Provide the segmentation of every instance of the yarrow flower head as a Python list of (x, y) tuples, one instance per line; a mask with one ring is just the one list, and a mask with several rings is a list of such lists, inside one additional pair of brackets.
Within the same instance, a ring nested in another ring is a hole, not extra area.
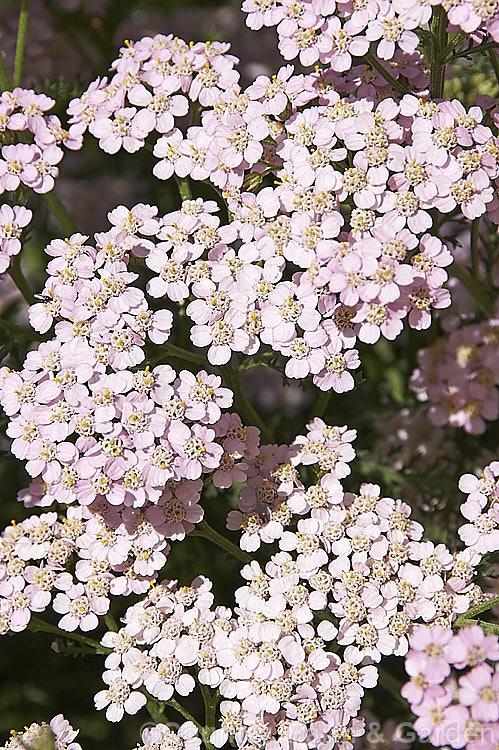
[[(147, 202), (109, 207), (108, 225), (91, 237), (75, 231), (46, 245), (47, 279), (27, 311), (33, 338), (16, 306), (6, 306), (0, 370), (0, 399), (11, 453), (22, 462), (31, 482), (17, 495), (27, 512), (0, 533), (0, 635), (32, 629), (55, 631), (69, 654), (94, 648), (103, 658), (102, 687), (94, 697), (95, 708), (112, 724), (145, 710), (160, 720), (143, 726), (138, 750), (200, 750), (202, 744), (252, 750), (343, 750), (372, 748), (364, 697), (377, 687), (386, 657), (404, 657), (409, 680), (400, 691), (414, 712), (417, 737), (438, 747), (494, 750), (499, 734), (498, 636), (489, 622), (462, 628), (497, 601), (486, 591), (489, 555), (499, 549), (498, 465), (487, 449), (476, 465), (466, 453), (499, 414), (494, 258), (499, 220), (499, 105), (490, 97), (445, 100), (446, 65), (486, 50), (495, 70), (494, 41), (499, 41), (498, 0), (243, 0), (250, 28), (276, 27), (279, 52), (288, 64), (244, 86), (227, 42), (189, 42), (167, 33), (125, 42), (108, 72), (68, 104), (68, 127), (51, 113), (54, 99), (17, 86), (0, 94), (0, 270), (28, 301), (33, 295), (22, 273), (22, 237), (29, 257), (32, 195), (52, 192), (66, 148), (78, 150), (86, 137), (109, 156), (149, 150), (154, 178), (175, 181), (181, 200), (167, 212)], [(61, 715), (13, 734), (5, 749), (80, 750), (75, 731)], [(216, 603), (221, 579), (192, 572), (193, 555), (171, 559), (187, 536), (190, 544), (215, 544), (239, 562), (241, 579), (231, 597), (231, 569), (222, 556), (224, 605)], [(463, 458), (460, 548), (452, 542), (453, 508), (437, 516), (449, 496), (433, 489), (450, 484), (438, 474), (442, 453)], [(277, 400), (273, 385), (259, 393), (259, 375), (273, 369), (284, 375), (285, 393), (296, 394), (296, 412), (258, 415), (258, 399)], [(361, 443), (356, 464), (357, 429), (329, 423), (328, 392), (359, 391), (333, 401), (336, 414), (360, 415)], [(373, 414), (379, 422), (377, 473), (387, 481), (389, 494), (366, 477)], [(418, 365), (409, 384), (423, 405), (411, 405), (396, 359), (407, 350)], [(181, 702), (193, 702), (199, 685), (209, 726), (202, 726)], [(303, 418), (309, 388), (323, 392), (297, 436), (293, 426)], [(54, 194), (46, 200), (61, 226), (72, 225)], [(14, 79), (19, 77), (24, 31), (19, 27)], [(188, 721), (180, 725), (166, 722), (171, 706)], [(464, 444), (451, 437), (455, 426), (469, 433)], [(208, 524), (210, 518), (225, 519), (225, 534)], [(419, 331), (428, 348), (414, 351)], [(403, 747), (392, 726), (388, 742)], [(57, 626), (38, 619), (47, 610)], [(426, 415), (439, 430), (429, 436)]]
[(11, 737), (6, 744), (1, 746), (2, 750), (22, 750), (27, 747), (53, 747), (59, 750), (82, 750), (80, 744), (74, 741), (80, 730), (74, 730), (62, 714), (58, 714), (48, 724), (44, 722), (40, 724), (34, 723), (24, 728), (24, 731), (20, 731), (12, 730)]
[[(411, 704), (411, 709), (419, 717), (413, 725), (420, 739), (428, 737), (433, 745), (437, 747), (450, 744), (454, 748), (467, 747), (474, 748), (479, 741), (489, 748), (499, 718), (498, 707), (499, 677), (497, 667), (499, 644), (497, 635), (485, 635), (479, 625), (460, 629), (456, 635), (449, 629), (440, 629), (436, 636), (427, 626), (417, 626), (410, 638), (411, 650), (406, 657), (406, 669), (412, 680), (402, 687), (402, 694)], [(449, 687), (451, 668), (454, 670), (458, 688), (454, 690)]]

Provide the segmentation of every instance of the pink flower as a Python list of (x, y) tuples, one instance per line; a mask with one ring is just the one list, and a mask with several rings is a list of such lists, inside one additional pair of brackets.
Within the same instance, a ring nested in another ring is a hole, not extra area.
[(15, 145), (7, 145), (2, 147), (2, 154), (3, 160), (0, 160), (0, 194), (6, 190), (11, 191), (16, 190), (22, 182), (29, 185), (34, 183), (38, 178), (38, 172), (33, 162), (39, 154), (39, 150), (36, 146), (20, 143)]
[(107, 706), (106, 715), (107, 720), (113, 722), (120, 722), (126, 712), (131, 715), (135, 714), (146, 704), (147, 700), (146, 696), (142, 693), (132, 690), (130, 685), (123, 679), (121, 669), (104, 671), (103, 680), (109, 687), (97, 693), (94, 699), (97, 710), (101, 710)]
[(296, 337), (288, 344), (282, 346), (281, 350), (283, 354), (290, 357), (285, 366), (285, 374), (291, 378), (301, 378), (305, 377), (310, 373), (315, 374), (324, 368), (325, 356), (320, 347), (328, 339), (326, 334), (321, 328), (316, 331), (306, 331), (302, 337)]
[(148, 133), (145, 123), (142, 123), (135, 107), (124, 107), (112, 112), (112, 118), (106, 116), (96, 119), (89, 127), (91, 133), (99, 138), (99, 146), (108, 153), (113, 154), (118, 152), (122, 146), (127, 151), (132, 153), (141, 148), (144, 144), (144, 140)]
[(227, 363), (230, 359), (233, 351), (244, 351), (249, 343), (249, 336), (243, 328), (246, 321), (246, 314), (233, 306), (221, 320), (217, 320), (209, 325), (194, 325), (191, 330), (191, 338), (195, 346), (203, 347), (209, 346), (207, 356), (210, 363), (214, 365), (222, 365)]
[(319, 373), (315, 375), (313, 381), (321, 390), (326, 391), (332, 389), (338, 393), (342, 393), (353, 389), (355, 385), (355, 381), (349, 370), (358, 368), (361, 364), (357, 350), (353, 349), (348, 349), (343, 352), (340, 351), (341, 344), (336, 341), (331, 341), (323, 350), (326, 357), (324, 367)]
[(75, 730), (63, 716), (61, 713), (52, 718), (49, 724), (50, 728), (55, 736), (56, 745), (59, 744), (67, 750), (81, 750), (81, 746), (77, 743), (73, 741), (79, 733), (79, 730)]
[(409, 639), (411, 650), (406, 658), (406, 662), (412, 674), (423, 673), (431, 686), (442, 682), (450, 673), (450, 667), (445, 648), (453, 637), (452, 630), (437, 626), (431, 628), (421, 625), (415, 628)]
[(443, 723), (445, 720), (445, 710), (450, 704), (452, 700), (452, 690), (439, 685), (429, 687), (425, 692), (425, 695), (422, 701), (417, 705), (411, 707), (414, 713), (419, 717), (414, 723), (414, 727), (419, 737), (423, 739), (429, 738), (431, 743), (437, 747), (442, 745), (447, 744), (447, 739), (443, 733)]
[(386, 226), (390, 226), (395, 231), (399, 231), (403, 229), (405, 225), (414, 233), (424, 232), (432, 226), (432, 220), (430, 214), (423, 209), (422, 203), (418, 196), (410, 190), (391, 193), (385, 193), (380, 209), (385, 215), (382, 223)]
[(31, 220), (32, 216), (32, 212), (23, 206), (11, 206), (3, 203), (0, 207), (0, 273), (6, 270), (10, 262), (11, 256), (18, 254), (21, 249), (20, 237), (22, 233), (23, 228), (27, 226)]
[(181, 177), (185, 177), (189, 172), (190, 163), (182, 153), (181, 146), (183, 142), (183, 136), (181, 130), (174, 128), (158, 139), (153, 149), (153, 154), (161, 160), (153, 167), (153, 174), (160, 179), (165, 180), (169, 179), (174, 173)]
[(30, 164), (37, 170), (36, 178), (32, 179), (22, 178), (24, 182), (32, 188), (34, 192), (42, 194), (50, 191), (54, 188), (55, 180), (59, 173), (58, 169), (55, 165), (59, 163), (63, 156), (63, 150), (53, 144), (46, 147), (42, 153), (38, 152)]
[(141, 738), (145, 746), (151, 747), (158, 746), (176, 746), (180, 737), (182, 744), (181, 746), (187, 750), (199, 750), (201, 745), (201, 740), (198, 734), (198, 730), (193, 722), (189, 721), (183, 723), (179, 728), (175, 730), (162, 723), (157, 723), (156, 726), (143, 728)]
[(413, 266), (417, 275), (424, 274), (429, 285), (434, 288), (440, 287), (448, 278), (447, 273), (441, 268), (452, 263), (453, 257), (447, 248), (437, 237), (433, 237), (426, 233), (421, 239), (418, 251), (411, 259), (411, 263)]
[(431, 308), (442, 309), (450, 306), (451, 302), (450, 293), (445, 289), (435, 289), (428, 285), (426, 281), (421, 277), (416, 277), (411, 285), (404, 289), (400, 299), (400, 304), (407, 305), (411, 308), (408, 319), (410, 327), (418, 330), (425, 329), (429, 327), (431, 323)]
[(83, 583), (78, 583), (73, 586), (64, 593), (57, 594), (53, 602), (53, 610), (64, 616), (59, 620), (59, 627), (70, 632), (75, 631), (78, 627), (84, 631), (89, 631), (94, 629), (98, 626), (99, 622), (97, 615), (103, 615), (109, 610), (109, 600), (104, 597), (97, 597), (91, 602), (85, 593), (85, 589)]
[(469, 673), (464, 675), (459, 678), (459, 700), (461, 704), (471, 707), (471, 714), (474, 720), (485, 722), (497, 722), (499, 718), (499, 673), (494, 673), (491, 667), (487, 663), (482, 663), (472, 669)]
[(191, 429), (186, 425), (176, 420), (171, 426), (169, 432), (169, 441), (180, 457), (177, 461), (178, 468), (182, 475), (189, 479), (198, 479), (203, 471), (208, 471), (218, 466), (223, 451), (222, 447), (214, 442), (215, 434), (214, 430), (195, 424)]
[(221, 54), (221, 55), (211, 58), (205, 65), (194, 77), (189, 89), (189, 97), (192, 102), (198, 100), (201, 105), (205, 107), (213, 106), (220, 98), (221, 93), (232, 88), (236, 85), (239, 78), (239, 73), (233, 67), (235, 58)]
[(499, 661), (499, 642), (496, 636), (492, 635), (486, 635), (480, 626), (476, 625), (469, 627), (460, 629), (448, 647), (448, 654), (450, 662), (458, 669), (463, 669), (467, 666), (472, 667), (486, 660), (495, 661)]
[(352, 56), (361, 57), (369, 50), (369, 42), (366, 37), (358, 35), (359, 28), (354, 21), (348, 21), (342, 26), (340, 19), (335, 16), (331, 16), (328, 20), (321, 32), (318, 43), (318, 48), (320, 52), (320, 58), (321, 62), (327, 62), (334, 71), (342, 72), (350, 69), (352, 64)]
[(119, 205), (106, 215), (111, 224), (117, 228), (120, 232), (124, 232), (132, 234), (153, 235), (157, 233), (161, 224), (157, 217), (158, 207), (140, 203), (129, 209), (125, 206)]
[(415, 50), (419, 42), (419, 38), (417, 34), (408, 30), (414, 28), (418, 25), (417, 21), (413, 21), (406, 18), (397, 17), (389, 2), (384, 1), (379, 4), (378, 17), (369, 22), (366, 32), (366, 36), (371, 42), (381, 38), (381, 40), (377, 46), (376, 54), (383, 59), (388, 60), (393, 59), (396, 45), (405, 52), (410, 54)]
[(154, 130), (160, 133), (166, 133), (174, 127), (175, 117), (181, 117), (187, 114), (189, 107), (188, 99), (181, 95), (169, 95), (165, 92), (159, 91), (153, 94), (142, 85), (134, 87), (128, 96), (130, 103), (144, 108), (139, 111), (134, 119), (134, 124), (139, 128), (149, 133)]
[(257, 0), (244, 0), (242, 7), (243, 12), (249, 13), (246, 21), (247, 25), (253, 30), (257, 31), (264, 26), (275, 26), (281, 17), (279, 10), (274, 2), (263, 4)]
[(178, 394), (185, 403), (185, 415), (189, 419), (210, 424), (217, 422), (221, 416), (221, 408), (226, 409), (232, 405), (233, 395), (229, 389), (221, 387), (222, 379), (218, 376), (209, 374), (203, 370), (195, 374), (183, 369), (179, 374)]

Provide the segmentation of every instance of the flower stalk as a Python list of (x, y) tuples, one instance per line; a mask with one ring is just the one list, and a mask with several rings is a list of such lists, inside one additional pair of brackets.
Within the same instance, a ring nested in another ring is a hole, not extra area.
[(18, 29), (15, 54), (13, 81), (13, 88), (17, 87), (21, 85), (25, 49), (28, 20), (29, 6), (29, 0), (21, 0), (21, 6), (18, 25)]

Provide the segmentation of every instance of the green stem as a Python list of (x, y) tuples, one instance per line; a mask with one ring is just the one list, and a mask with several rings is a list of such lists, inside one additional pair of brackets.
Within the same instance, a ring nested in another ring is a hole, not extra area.
[(254, 356), (248, 355), (246, 359), (243, 359), (238, 368), (241, 373), (255, 367), (268, 367), (282, 374), (282, 367), (280, 367), (273, 361), (277, 354), (273, 351), (262, 352), (262, 355)]
[(462, 621), (468, 621), (480, 614), (498, 605), (499, 605), (499, 596), (496, 596), (482, 603), (471, 608), (467, 611), (458, 616), (453, 625), (460, 628)]
[(3, 56), (0, 51), (0, 86), (2, 91), (8, 91), (12, 89), (12, 84), (9, 73), (4, 60)]
[(193, 198), (188, 177), (180, 178), (175, 174), (175, 179), (182, 201), (189, 200)]
[(76, 227), (66, 211), (66, 210), (54, 191), (53, 190), (42, 195), (49, 209), (59, 225), (64, 234), (68, 237), (76, 232)]
[(222, 191), (213, 183), (208, 180), (203, 180), (203, 183), (209, 186), (218, 196), (221, 200), (223, 205), (227, 212), (227, 218), (230, 223), (233, 219), (233, 214), (229, 209), (226, 201)]
[(434, 6), (430, 27), (432, 33), (431, 40), (431, 56), (430, 63), (431, 67), (430, 74), (430, 95), (434, 99), (443, 97), (445, 78), (445, 72), (446, 64), (442, 60), (442, 52), (447, 46), (447, 34), (446, 29), (448, 21), (446, 13), (442, 6)]
[(24, 57), (29, 5), (29, 0), (21, 0), (21, 6), (19, 18), (14, 64), (13, 87), (21, 86), (22, 72)]
[(147, 701), (146, 708), (151, 718), (155, 723), (159, 723), (163, 722), (164, 718), (164, 705), (157, 703), (149, 698)]
[(218, 702), (218, 690), (213, 694), (207, 685), (199, 682), (200, 689), (202, 694), (205, 710), (205, 725), (202, 731), (202, 735), (205, 746), (208, 750), (212, 750), (213, 747), (209, 740), (211, 734), (215, 728), (215, 721), (216, 709)]
[(253, 406), (248, 402), (241, 387), (238, 372), (228, 364), (220, 368), (224, 375), (228, 385), (234, 393), (234, 403), (242, 420), (248, 426), (252, 425), (257, 427), (261, 433), (262, 441), (268, 443), (273, 443), (273, 437), (260, 416)]
[(13, 264), (9, 267), (8, 272), (22, 296), (28, 305), (32, 305), (35, 300), (33, 293), (21, 269), (18, 258), (17, 257)]
[(496, 53), (495, 50), (491, 49), (488, 52), (489, 58), (491, 62), (495, 75), (496, 79), (499, 85), (499, 61)]
[(310, 418), (317, 417), (322, 417), (326, 411), (333, 392), (332, 389), (328, 391), (321, 391), (316, 400), (310, 415)]
[(479, 280), (478, 274), (479, 268), (479, 255), (478, 251), (479, 231), (480, 218), (478, 217), (472, 221), (471, 226), (471, 235), (470, 239), (471, 255), (471, 272), (474, 279)]
[(200, 723), (185, 709), (183, 707), (175, 698), (170, 698), (166, 703), (166, 705), (170, 706), (174, 709), (187, 720), (193, 722), (200, 732), (202, 731), (202, 727)]
[(455, 622), (453, 627), (461, 628), (474, 626), (478, 625), (484, 632), (486, 634), (492, 634), (499, 635), (499, 625), (495, 625), (490, 623), (479, 620), (469, 619), (462, 619), (459, 623)]
[(402, 683), (400, 682), (390, 673), (383, 667), (376, 665), (379, 673), (379, 684), (400, 704), (407, 708), (407, 704), (400, 694)]
[(191, 532), (191, 535), (200, 536), (215, 544), (235, 558), (244, 563), (249, 563), (252, 561), (252, 557), (246, 552), (235, 545), (214, 529), (204, 520), (198, 524), (195, 530)]
[(116, 632), (118, 631), (118, 627), (116, 622), (114, 618), (110, 612), (109, 612), (104, 615), (104, 620), (107, 626), (110, 631)]
[(364, 56), (364, 58), (368, 64), (378, 72), (392, 87), (396, 91), (402, 94), (410, 93), (404, 84), (393, 77), (373, 54), (368, 51)]
[[(467, 59), (471, 59), (470, 55), (481, 54), (486, 51), (496, 49), (497, 45), (494, 41), (493, 43), (483, 43), (475, 47), (472, 47), (457, 53), (456, 53), (451, 57), (451, 61), (463, 58)], [(449, 63), (449, 60), (445, 61)]]
[(489, 296), (488, 292), (484, 284), (475, 278), (455, 260), (449, 267), (450, 273), (458, 279), (466, 288), (470, 294), (476, 301), (487, 317), (491, 317), (493, 308)]
[(70, 640), (78, 642), (90, 647), (98, 654), (103, 654), (107, 655), (113, 650), (102, 645), (97, 641), (89, 637), (66, 631), (61, 629), (56, 626), (46, 622), (40, 618), (32, 615), (28, 628), (34, 632), (46, 632)]
[(180, 347), (169, 343), (164, 343), (166, 344), (161, 345), (161, 349), (165, 350), (167, 354), (171, 355), (171, 356), (205, 366), (207, 365), (207, 360), (205, 356), (196, 353)]
[(462, 41), (468, 37), (467, 33), (463, 31), (460, 31), (453, 35), (449, 42), (441, 51), (439, 55), (439, 62), (444, 62), (448, 54)]

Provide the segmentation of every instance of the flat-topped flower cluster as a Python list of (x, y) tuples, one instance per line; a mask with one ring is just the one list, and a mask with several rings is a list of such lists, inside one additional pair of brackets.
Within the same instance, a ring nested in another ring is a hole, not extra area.
[(414, 52), (419, 43), (419, 36), (413, 31), (418, 27), (424, 26), (430, 21), (433, 8), (440, 6), (446, 11), (450, 31), (462, 30), (480, 40), (487, 34), (499, 42), (499, 7), (497, 2), (486, 2), (482, 0), (458, 0), (452, 3), (429, 0), (423, 2), (395, 0), (366, 0), (360, 3), (349, 0), (299, 0), (292, 2), (285, 0), (243, 0), (242, 9), (248, 14), (247, 25), (256, 31), (264, 26), (276, 26), (279, 39), (279, 49), (283, 57), (288, 60), (298, 57), (303, 65), (309, 66), (319, 60), (334, 70), (346, 70), (352, 66), (351, 56), (361, 56), (367, 52), (370, 42), (378, 42), (374, 53), (381, 59), (391, 61), (401, 52), (409, 54)]
[[(0, 750), (24, 750), (28, 747), (38, 746), (54, 747), (58, 750), (82, 750), (81, 745), (73, 741), (80, 732), (72, 727), (61, 713), (52, 719), (48, 724), (44, 723), (40, 724), (33, 723), (22, 731), (12, 731), (9, 740), (1, 746)], [(142, 744), (136, 746), (135, 750), (200, 750), (201, 742), (197, 728), (192, 721), (187, 721), (174, 730), (168, 724), (158, 723), (151, 727), (145, 727), (142, 731), (141, 736)]]
[[(193, 46), (170, 36), (158, 35), (124, 47), (113, 65), (113, 78), (98, 80), (68, 110), (75, 125), (87, 124), (105, 150), (137, 149), (148, 144), (160, 160), (152, 170), (156, 177), (208, 181), (226, 197), (229, 213), (226, 225), (213, 215), (217, 204), (205, 201), (202, 230), (192, 217), (173, 212), (156, 236), (161, 240), (145, 262), (160, 277), (149, 282), (148, 291), (153, 297), (188, 303), (185, 310), (194, 323), (190, 337), (195, 346), (209, 346), (208, 359), (213, 364), (226, 364), (233, 350), (254, 356), (264, 343), (286, 357), (286, 376), (299, 379), (312, 374), (314, 384), (324, 390), (346, 391), (355, 386), (351, 371), (360, 365), (355, 341), (372, 344), (382, 336), (393, 341), (402, 331), (405, 317), (413, 329), (429, 328), (432, 310), (450, 305), (445, 268), (453, 262), (451, 239), (445, 244), (435, 235), (433, 212), (472, 220), (485, 214), (494, 221), (498, 210), (493, 188), (499, 172), (497, 139), (477, 105), (467, 111), (459, 101), (434, 102), (423, 92), (423, 97), (388, 95), (379, 103), (375, 89), (353, 97), (316, 73), (295, 75), (292, 66), (284, 66), (273, 79), (262, 76), (243, 91), (232, 72), (234, 59), (223, 45)], [(200, 123), (184, 128), (190, 98), (191, 117)], [(148, 123), (139, 137), (136, 125), (138, 121)], [(200, 88), (201, 59), (207, 73)], [(277, 177), (277, 186), (268, 185), (268, 176)], [(143, 106), (132, 111), (128, 102)], [(115, 133), (110, 147), (108, 129)]]
[(467, 548), (482, 555), (491, 552), (497, 552), (499, 545), (499, 461), (494, 461), (484, 468), (479, 478), (472, 474), (466, 474), (461, 477), (459, 483), (459, 489), (463, 492), (469, 494), (466, 500), (460, 507), (461, 514), (470, 522), (460, 527), (458, 533)]
[[(298, 74), (290, 63), (242, 88), (229, 43), (190, 42), (162, 33), (123, 45), (109, 72), (68, 104), (69, 128), (50, 112), (55, 100), (19, 86), (0, 94), (0, 194), (11, 193), (0, 207), (0, 275), (8, 271), (26, 300), (33, 297), (19, 265), (22, 231), (31, 222), (30, 192), (51, 194), (65, 147), (76, 151), (90, 135), (107, 154), (143, 152), (155, 179), (175, 181), (182, 201), (166, 214), (153, 204), (119, 205), (107, 214), (111, 227), (91, 238), (73, 230), (46, 245), (48, 278), (27, 313), (37, 341), (18, 368), (0, 366), (0, 395), (13, 455), (24, 462), (32, 483), (17, 496), (33, 514), (8, 526), (0, 535), (0, 634), (41, 628), (105, 654), (104, 688), (95, 695), (95, 705), (111, 723), (147, 708), (156, 725), (143, 729), (138, 750), (192, 750), (230, 745), (246, 750), (352, 750), (364, 733), (363, 696), (377, 686), (384, 657), (405, 656), (411, 680), (402, 690), (417, 716), (416, 732), (437, 746), (490, 750), (497, 744), (497, 674), (488, 662), (498, 657), (497, 639), (477, 627), (452, 635), (471, 611), (486, 611), (493, 603), (476, 574), (499, 547), (499, 461), (460, 477), (458, 488), (469, 495), (461, 507), (460, 547), (429, 540), (405, 499), (385, 496), (377, 483), (349, 484), (357, 430), (328, 424), (326, 416), (303, 419), (303, 434), (283, 434), (278, 443), (243, 393), (237, 371), (266, 363), (303, 386), (341, 393), (354, 389), (362, 345), (398, 339), (405, 327), (426, 331), (452, 302), (446, 285), (450, 269), (488, 320), (460, 308), (442, 327), (451, 334), (421, 352), (410, 386), (427, 400), (405, 432), (428, 431), (420, 416), (479, 435), (498, 414), (497, 320), (492, 317), (494, 239), (499, 221), (499, 106), (489, 96), (470, 106), (442, 98), (446, 62), (462, 55), (467, 34), (469, 56), (486, 49), (497, 72), (492, 40), (499, 41), (499, 0), (337, 0), (244, 0), (250, 28), (276, 27), (282, 57), (316, 69)], [(232, 608), (218, 605), (206, 570), (189, 585), (169, 578), (168, 555), (193, 531), (245, 563)], [(48, 725), (33, 724), (7, 741), (8, 750), (49, 743), (61, 750), (81, 750), (75, 732), (61, 714)], [(207, 499), (230, 489), (224, 537), (204, 521)], [(204, 727), (178, 701), (199, 687), (205, 706)], [(56, 196), (44, 198), (62, 227), (72, 226)], [(163, 713), (167, 703), (187, 719), (175, 732)], [(128, 597), (117, 626), (110, 612), (111, 597)], [(415, 444), (396, 460), (414, 469)], [(451, 690), (451, 669), (471, 668)], [(5, 329), (29, 338), (24, 328), (9, 317)], [(322, 393), (311, 415), (332, 411)], [(380, 363), (400, 352), (383, 342)], [(96, 641), (82, 634), (102, 627)]]
[(457, 427), (461, 427), (467, 432), (477, 434), (483, 433), (486, 428), (486, 421), (495, 421), (499, 415), (499, 320), (490, 319), (479, 323), (475, 323), (451, 332), (447, 337), (439, 339), (428, 349), (421, 349), (418, 353), (418, 366), (411, 378), (411, 387), (422, 397), (429, 400), (428, 417), (436, 425), (450, 424)]
[(79, 731), (74, 729), (61, 713), (53, 717), (49, 723), (33, 723), (29, 726), (25, 727), (23, 731), (17, 731), (13, 730), (9, 739), (5, 744), (1, 746), (1, 750), (23, 750), (27, 747), (31, 747), (36, 746), (41, 747), (44, 745), (50, 747), (51, 745), (59, 750), (82, 750), (80, 744), (74, 741)]
[[(39, 193), (45, 193), (52, 190), (59, 171), (58, 166), (64, 154), (62, 147), (76, 151), (82, 147), (84, 127), (79, 124), (72, 124), (68, 129), (64, 128), (59, 118), (55, 115), (46, 114), (57, 104), (55, 100), (43, 94), (39, 94), (32, 90), (17, 87), (10, 91), (0, 92), (0, 133), (2, 145), (0, 163), (0, 195), (6, 191), (15, 191), (21, 184)], [(23, 142), (14, 143), (17, 133), (23, 133)]]
[(402, 687), (402, 694), (411, 704), (411, 709), (418, 717), (414, 724), (414, 729), (422, 740), (428, 739), (434, 747), (447, 746), (472, 750), (492, 750), (496, 746), (499, 729), (499, 643), (497, 635), (486, 635), (479, 626), (464, 628), (453, 634), (452, 630), (437, 626), (431, 629), (425, 626), (417, 626), (410, 637), (411, 649), (406, 657), (405, 666), (411, 680)]
[[(353, 453), (346, 439), (354, 437), (343, 428), (329, 427), (317, 418), (310, 424), (308, 433), (286, 449), (291, 462), (284, 464), (285, 447), (264, 446), (254, 463), (260, 470), (256, 475), (250, 470), (249, 487), (240, 493), (248, 513), (231, 512), (228, 527), (242, 526), (241, 547), (255, 550), (257, 529), (264, 544), (278, 540), (281, 551), (270, 555), (266, 565), (254, 561), (241, 568), (245, 584), (235, 592), (236, 608), (215, 607), (210, 581), (201, 576), (189, 586), (178, 587), (176, 581), (165, 581), (151, 588), (145, 597), (126, 611), (120, 631), (108, 631), (101, 643), (113, 651), (106, 657), (104, 679), (109, 687), (96, 695), (96, 707), (105, 708), (111, 722), (136, 711), (145, 700), (141, 687), (158, 700), (189, 694), (195, 687), (190, 671), (194, 666), (198, 682), (218, 690), (223, 698), (219, 723), (209, 741), (219, 748), (231, 737), (238, 747), (305, 747), (330, 748), (332, 736), (338, 748), (352, 749), (351, 738), (363, 733), (363, 719), (358, 716), (364, 691), (377, 685), (378, 671), (375, 665), (388, 655), (404, 655), (408, 650), (408, 635), (415, 620), (432, 623), (430, 633), (444, 631), (458, 614), (484, 599), (482, 592), (471, 580), (482, 555), (473, 549), (451, 554), (445, 545), (422, 541), (423, 527), (410, 519), (410, 508), (402, 501), (380, 496), (379, 486), (363, 484), (358, 494), (343, 493), (339, 477), (345, 477)], [(312, 465), (320, 469), (320, 479), (306, 487), (299, 481), (299, 469), (307, 473)], [(251, 493), (260, 494), (259, 508), (251, 500)], [(268, 508), (266, 525), (260, 507)]]

